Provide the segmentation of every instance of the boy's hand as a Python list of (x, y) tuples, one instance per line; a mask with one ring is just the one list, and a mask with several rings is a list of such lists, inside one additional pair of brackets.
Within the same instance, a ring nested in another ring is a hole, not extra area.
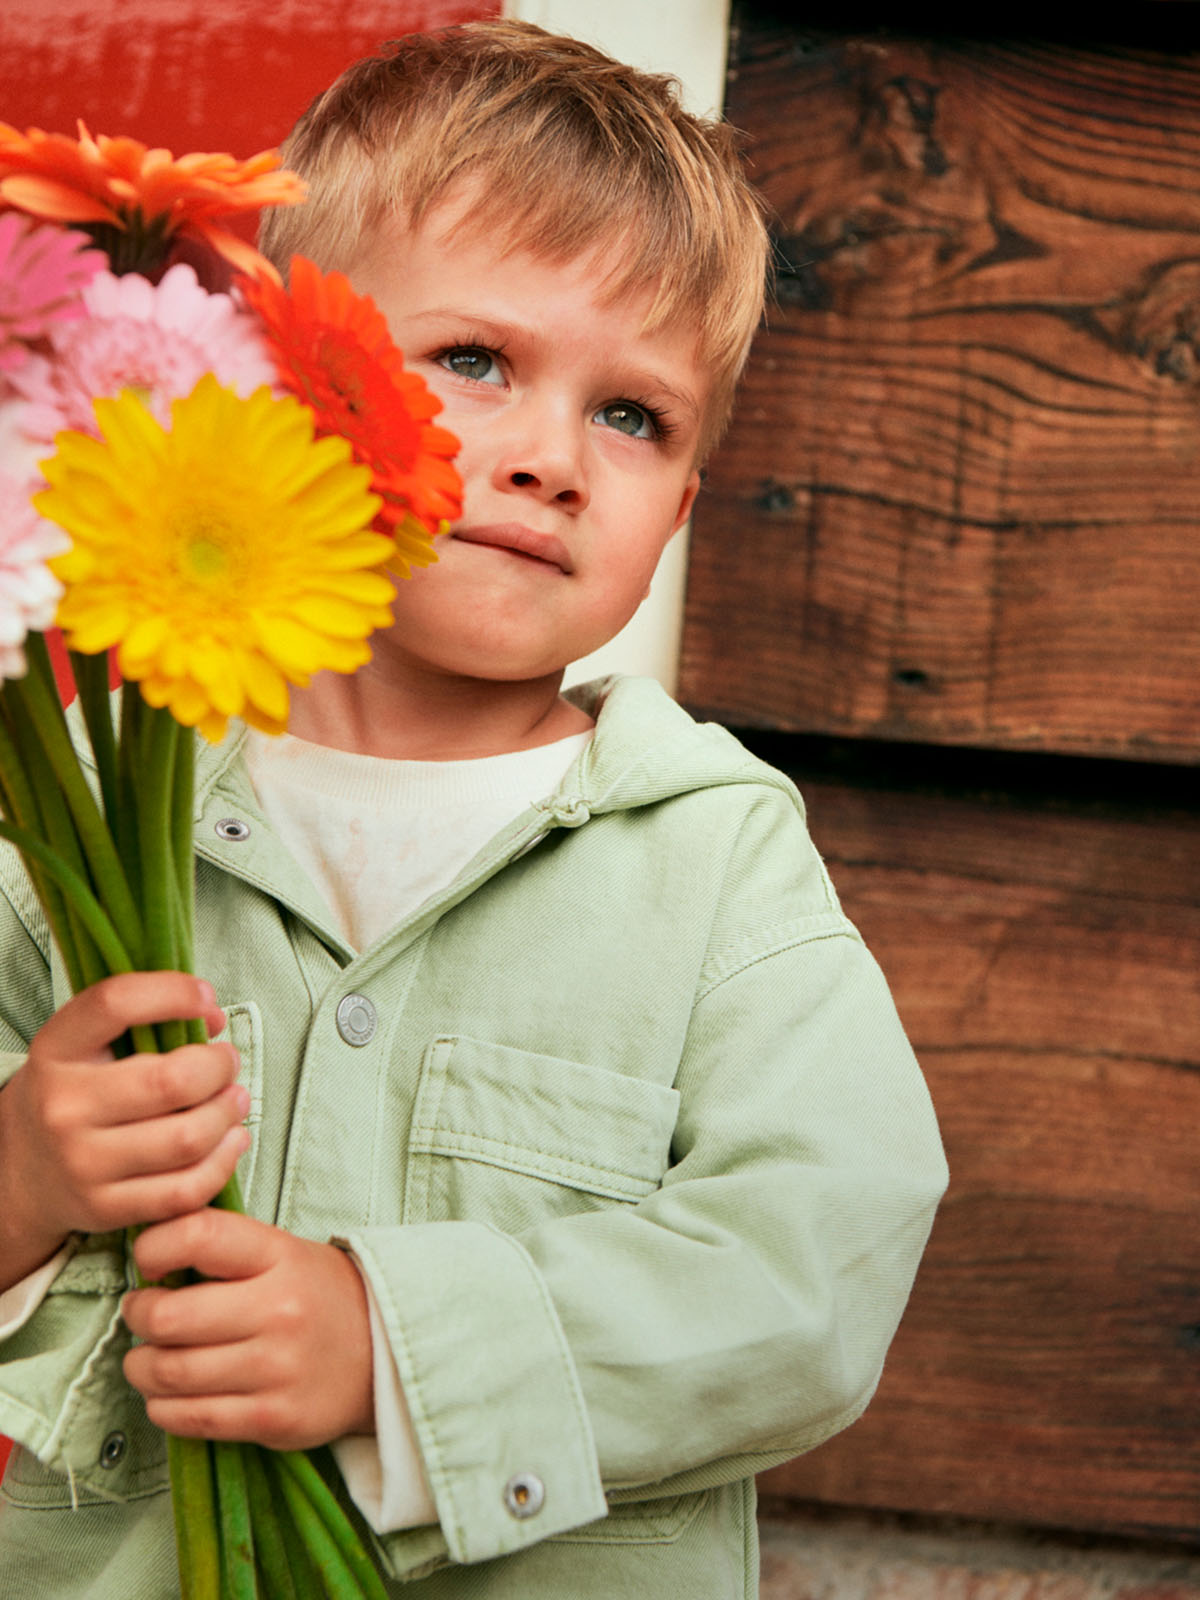
[(165, 1054), (143, 1054), (116, 1061), (109, 1046), (132, 1025), (201, 1016), (212, 1034), (224, 1026), (224, 1016), (208, 983), (180, 972), (120, 974), (73, 996), (35, 1035), (25, 1062), (0, 1092), (0, 1289), (12, 1284), (50, 1258), (72, 1231), (102, 1232), (190, 1212), (214, 1197), (229, 1177), (250, 1139), (241, 1122), (249, 1106), (246, 1091), (237, 1085), (238, 1055), (230, 1044), (189, 1045)]
[(188, 1267), (210, 1280), (173, 1289), (150, 1288), (129, 1292), (122, 1305), (125, 1322), (142, 1344), (128, 1352), (123, 1365), (127, 1379), (146, 1396), (149, 1419), (173, 1435), (251, 1441), (277, 1449), (306, 1449), (349, 1434), (374, 1432), (372, 1347), (365, 1286), (349, 1255), (332, 1245), (314, 1243), (246, 1216), (209, 1208), (145, 1229), (133, 1249), (141, 1274), (152, 1281)]

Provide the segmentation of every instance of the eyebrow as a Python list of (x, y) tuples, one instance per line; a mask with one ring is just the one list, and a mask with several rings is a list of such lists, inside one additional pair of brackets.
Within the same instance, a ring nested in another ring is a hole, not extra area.
[(700, 419), (700, 409), (694, 398), (689, 394), (675, 388), (662, 379), (651, 374), (647, 376), (651, 387), (655, 392), (661, 393), (676, 405), (693, 421), (698, 423)]

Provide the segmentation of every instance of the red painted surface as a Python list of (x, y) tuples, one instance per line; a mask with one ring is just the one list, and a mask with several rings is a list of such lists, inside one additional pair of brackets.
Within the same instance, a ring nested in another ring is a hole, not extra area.
[[(499, 14), (500, 0), (273, 0), (270, 5), (250, 7), (242, 0), (123, 0), (119, 6), (99, 6), (91, 0), (8, 0), (0, 11), (0, 59), (4, 65), (0, 121), (72, 134), (80, 117), (94, 134), (127, 135), (181, 154), (195, 150), (227, 151), (241, 159), (279, 143), (308, 104), (348, 63), (396, 35)], [(8, 1454), (8, 1443), (0, 1436), (0, 1471)]]
[(9, 0), (0, 10), (0, 58), (4, 63), (0, 121), (70, 134), (81, 117), (95, 133), (124, 134), (183, 153), (188, 150), (226, 150), (242, 158), (279, 142), (308, 103), (347, 64), (395, 35), (498, 14), (500, 0), (271, 0), (270, 5), (250, 6), (243, 0), (122, 0), (121, 5), (101, 6), (86, 0)]

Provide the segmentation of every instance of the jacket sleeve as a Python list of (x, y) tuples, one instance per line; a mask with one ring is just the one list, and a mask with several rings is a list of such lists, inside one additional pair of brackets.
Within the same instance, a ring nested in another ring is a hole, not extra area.
[[(635, 1204), (593, 1209), (509, 1235), (478, 1221), (359, 1229), (348, 1240), (369, 1276), (391, 1337), (449, 1554), (458, 1562), (486, 1559), (605, 1515), (608, 1500), (676, 1494), (739, 1478), (813, 1447), (856, 1418), (874, 1391), (948, 1176), (932, 1106), (881, 973), (839, 907), (802, 825), (771, 802), (742, 831), (716, 917), (675, 1085), (679, 1096), (670, 1167), (661, 1185)], [(800, 889), (774, 883), (770, 834), (782, 826), (794, 856), (797, 825), (804, 839)], [(391, 1548), (401, 1570), (408, 1565), (401, 1534)]]

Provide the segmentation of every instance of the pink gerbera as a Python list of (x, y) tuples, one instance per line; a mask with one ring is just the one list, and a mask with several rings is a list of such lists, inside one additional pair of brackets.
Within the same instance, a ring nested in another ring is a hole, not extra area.
[(47, 567), (47, 559), (61, 552), (69, 543), (61, 528), (39, 516), (29, 500), (32, 490), (41, 484), (32, 484), (0, 471), (0, 682), (25, 675), (24, 642), (30, 630), (43, 630), (51, 625), (63, 588)]
[(54, 328), (83, 314), (80, 294), (106, 263), (106, 258), (85, 235), (53, 226), (34, 225), (15, 211), (0, 216), (0, 371), (10, 371), (24, 364), (29, 354), (25, 342), (42, 338)]
[(112, 398), (128, 387), (136, 391), (161, 425), (169, 424), (171, 401), (189, 395), (203, 376), (210, 372), (244, 399), (258, 387), (275, 381), (274, 366), (256, 318), (224, 294), (204, 291), (190, 265), (173, 266), (156, 286), (137, 274), (100, 273), (83, 294), (85, 318), (52, 331), (49, 356), (34, 356), (10, 377), (13, 388), (29, 403), (23, 424), (30, 437), (49, 443), (64, 428), (99, 436), (92, 403), (97, 398)]

